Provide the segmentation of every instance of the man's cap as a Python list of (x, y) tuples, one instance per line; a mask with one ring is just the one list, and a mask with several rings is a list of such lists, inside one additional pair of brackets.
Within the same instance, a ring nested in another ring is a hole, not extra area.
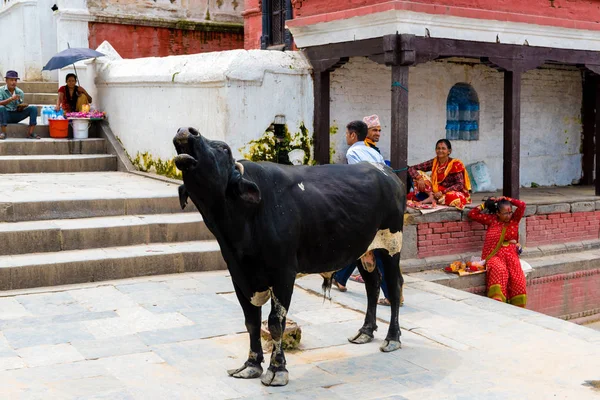
[(369, 129), (379, 126), (381, 126), (380, 121), (378, 115), (370, 115), (372, 116), (367, 116), (363, 118), (363, 123), (364, 121), (367, 125)]
[(17, 72), (13, 70), (10, 70), (6, 72), (6, 74), (5, 78), (13, 78), (20, 79)]

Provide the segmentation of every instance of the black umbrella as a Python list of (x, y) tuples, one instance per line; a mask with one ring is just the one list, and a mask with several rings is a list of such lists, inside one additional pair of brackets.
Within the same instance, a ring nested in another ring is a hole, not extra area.
[(92, 49), (86, 48), (69, 48), (64, 50), (53, 56), (43, 68), (43, 70), (53, 70), (62, 68), (68, 65), (73, 64), (78, 61), (97, 57), (104, 56), (104, 54)]
[(62, 68), (68, 65), (73, 64), (74, 70), (75, 68), (74, 63), (78, 61), (93, 58), (104, 56), (104, 54), (92, 49), (86, 48), (68, 48), (58, 53), (49, 60), (42, 70), (53, 70)]

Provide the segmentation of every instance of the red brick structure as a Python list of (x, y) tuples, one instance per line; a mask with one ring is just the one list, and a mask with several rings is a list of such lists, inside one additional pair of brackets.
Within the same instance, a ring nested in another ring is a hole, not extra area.
[(190, 24), (194, 29), (171, 28), (96, 22), (89, 22), (89, 44), (92, 49), (98, 47), (103, 41), (107, 40), (123, 58), (158, 57), (238, 49), (243, 48), (244, 40), (243, 30), (241, 26), (211, 25)]
[[(382, 0), (337, 0), (325, 1), (303, 0), (291, 0), (293, 20), (287, 22), (289, 27), (306, 26), (394, 10), (404, 10), (420, 13), (498, 21), (502, 21), (587, 30), (600, 30), (600, 3), (592, 0), (573, 1), (561, 0), (535, 0), (529, 1), (507, 0), (483, 0), (479, 1), (465, 0), (443, 0), (439, 1), (429, 0), (396, 1)], [(262, 0), (247, 0), (244, 14), (245, 26), (245, 49), (260, 49), (260, 38), (262, 30)]]
[(527, 230), (527, 243), (532, 246), (577, 241), (598, 239), (600, 228), (600, 210), (593, 212), (563, 213), (561, 214), (538, 215), (527, 218), (526, 222)]

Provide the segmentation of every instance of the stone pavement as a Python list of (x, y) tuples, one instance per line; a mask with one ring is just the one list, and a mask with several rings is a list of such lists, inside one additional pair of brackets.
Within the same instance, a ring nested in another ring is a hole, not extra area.
[[(401, 318), (403, 348), (391, 354), (381, 353), (378, 348), (386, 333), (389, 308), (379, 306), (380, 324), (374, 342), (360, 346), (348, 343), (346, 339), (361, 326), (366, 302), (363, 286), (350, 281), (348, 293), (332, 292), (332, 301), (324, 300), (320, 290), (321, 278), (312, 275), (298, 280), (289, 317), (301, 324), (303, 331), (301, 350), (287, 353), (290, 384), (282, 388), (266, 388), (257, 380), (239, 380), (226, 376), (226, 369), (241, 366), (249, 347), (242, 315), (226, 271), (137, 278), (126, 280), (4, 292), (0, 296), (0, 399), (348, 399), (589, 399), (600, 399), (600, 391), (586, 381), (600, 381), (600, 332), (408, 276)], [(269, 311), (267, 305), (263, 310), (263, 320)]]

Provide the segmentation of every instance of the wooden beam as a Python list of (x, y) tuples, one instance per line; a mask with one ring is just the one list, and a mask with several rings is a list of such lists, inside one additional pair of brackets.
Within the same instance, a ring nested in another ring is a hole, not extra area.
[(417, 50), (417, 63), (426, 62), (439, 57), (467, 57), (471, 58), (490, 57), (504, 58), (527, 61), (533, 59), (568, 64), (585, 64), (600, 65), (600, 52), (596, 51), (565, 49), (520, 45), (470, 41), (454, 39), (435, 38), (415, 37), (415, 46)]
[(596, 153), (595, 162), (596, 165), (595, 170), (595, 194), (600, 197), (600, 79), (596, 78), (595, 87), (595, 155)]
[(377, 38), (360, 40), (347, 42), (335, 43), (324, 45), (309, 47), (305, 49), (307, 55), (309, 59), (323, 59), (349, 57), (358, 57), (362, 56), (367, 57), (374, 55), (383, 54), (383, 45), (381, 37)]
[(503, 195), (514, 198), (519, 198), (520, 178), (519, 172), (520, 166), (520, 108), (521, 80), (522, 72), (518, 70), (516, 71), (506, 71), (504, 74), (504, 140), (503, 153), (504, 157), (503, 172)]
[(583, 132), (582, 147), (583, 152), (582, 161), (582, 175), (581, 184), (586, 185), (592, 185), (594, 180), (594, 167), (595, 149), (594, 144), (596, 116), (595, 110), (596, 106), (596, 86), (597, 78), (589, 71), (583, 71), (582, 75), (583, 85), (582, 116), (582, 134)]
[(326, 69), (322, 71), (313, 71), (314, 83), (314, 157), (318, 164), (329, 164), (330, 160), (330, 137), (329, 133), (330, 125), (330, 71)]

